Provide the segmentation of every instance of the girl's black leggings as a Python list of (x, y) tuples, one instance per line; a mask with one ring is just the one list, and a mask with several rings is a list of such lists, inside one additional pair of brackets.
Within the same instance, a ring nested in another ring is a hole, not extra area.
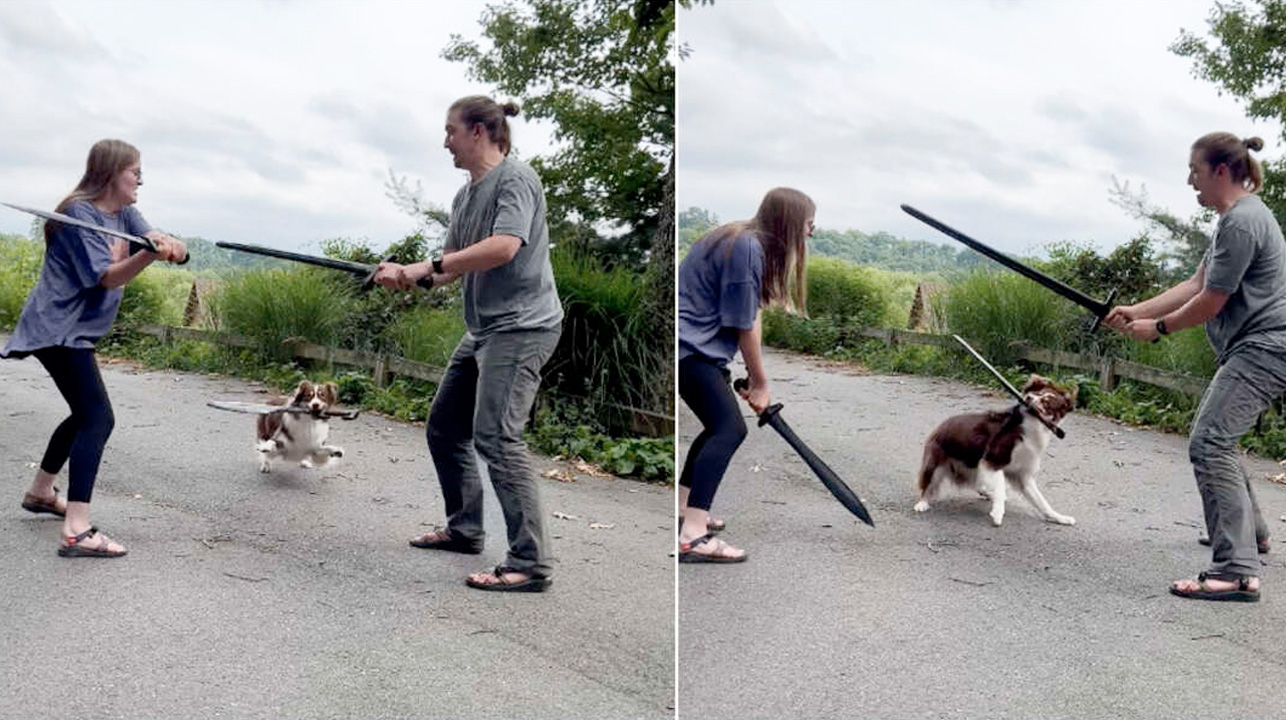
[(730, 375), (727, 369), (700, 355), (691, 355), (680, 361), (678, 375), (680, 396), (696, 415), (703, 425), (703, 430), (694, 440), (687, 455), (680, 477), (680, 484), (690, 489), (688, 506), (709, 511), (718, 487), (733, 455), (746, 436), (747, 428), (735, 395), (729, 384)]
[(70, 459), (67, 501), (89, 503), (106, 442), (114, 427), (114, 414), (92, 349), (50, 347), (37, 350), (33, 353), (50, 374), (60, 392), (70, 407), (72, 413), (54, 431), (40, 465), (41, 470), (56, 475)]

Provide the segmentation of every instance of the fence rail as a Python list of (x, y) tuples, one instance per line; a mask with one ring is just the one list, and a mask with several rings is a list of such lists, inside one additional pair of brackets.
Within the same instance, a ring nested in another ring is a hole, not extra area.
[[(1196, 396), (1202, 396), (1210, 379), (1186, 373), (1165, 370), (1110, 356), (1097, 356), (1018, 345), (1017, 349), (1020, 358), (1035, 362), (1098, 372), (1100, 385), (1105, 391), (1111, 391), (1115, 386), (1117, 378), (1126, 378)], [(956, 348), (960, 347), (950, 336), (888, 328), (869, 327), (857, 330), (859, 335), (882, 340), (888, 345), (909, 344)]]
[[(387, 353), (379, 353), (334, 347), (299, 341), (284, 344), (294, 357), (368, 369), (372, 371), (374, 383), (378, 387), (385, 387), (393, 374), (440, 384), (444, 372), (442, 368)], [(143, 324), (133, 328), (138, 332), (159, 338), (166, 343), (176, 340), (193, 340), (234, 347), (251, 348), (262, 347), (262, 343), (254, 339), (236, 334), (157, 324)], [(653, 436), (674, 435), (675, 422), (672, 416), (623, 405), (603, 403), (616, 410), (629, 414), (632, 431)]]

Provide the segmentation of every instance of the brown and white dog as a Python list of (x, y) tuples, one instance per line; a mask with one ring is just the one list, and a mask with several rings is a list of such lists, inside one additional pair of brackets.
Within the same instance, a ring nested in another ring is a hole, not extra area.
[(270, 472), (270, 463), (274, 458), (298, 463), (301, 468), (321, 467), (344, 454), (343, 448), (327, 444), (329, 428), (326, 412), (337, 402), (337, 386), (333, 383), (315, 384), (305, 380), (300, 382), (291, 396), (271, 400), (269, 404), (278, 404), (300, 409), (307, 409), (308, 413), (292, 412), (276, 412), (257, 416), (257, 450), (260, 462), (260, 472)]
[[(920, 497), (913, 510), (925, 513), (947, 479), (961, 486), (971, 486), (991, 502), (990, 516), (995, 527), (1001, 525), (1005, 508), (1007, 482), (1017, 487), (1048, 521), (1065, 525), (1075, 525), (1075, 519), (1055, 511), (1041, 493), (1035, 480), (1044, 453), (1054, 433), (1020, 403), (1008, 410), (956, 415), (947, 419), (932, 432), (926, 441), (918, 483)], [(1033, 373), (1020, 391), (1031, 406), (1053, 424), (1060, 422), (1075, 406), (1075, 387), (1070, 392)]]

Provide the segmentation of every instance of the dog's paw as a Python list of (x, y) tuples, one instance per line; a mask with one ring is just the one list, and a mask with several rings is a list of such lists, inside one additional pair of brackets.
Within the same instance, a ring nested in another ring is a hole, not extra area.
[(1049, 516), (1046, 520), (1057, 524), (1069, 526), (1074, 526), (1076, 522), (1075, 518), (1068, 516), (1055, 513)]
[(258, 442), (255, 447), (258, 452), (265, 453), (273, 452), (277, 450), (277, 441), (270, 439)]
[(994, 510), (989, 513), (991, 519), (994, 526), (998, 527), (1002, 525), (1004, 513), (1002, 508), (998, 510)]
[(922, 499), (915, 503), (913, 507), (914, 512), (918, 513), (922, 513), (928, 511), (930, 507), (928, 502)]
[(268, 462), (265, 461), (260, 463), (259, 468), (259, 472), (265, 474), (270, 472), (270, 466)]

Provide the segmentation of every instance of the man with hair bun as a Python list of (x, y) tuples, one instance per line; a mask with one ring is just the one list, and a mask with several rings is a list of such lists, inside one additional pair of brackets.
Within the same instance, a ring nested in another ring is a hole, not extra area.
[(514, 102), (499, 104), (483, 96), (469, 96), (456, 101), (447, 112), (445, 148), (452, 154), (455, 166), (468, 171), (470, 178), (454, 197), (444, 254), (433, 261), (406, 265), (381, 263), (374, 281), (386, 287), (407, 290), (426, 277), (437, 287), (462, 277), (466, 331), (450, 361), (432, 403), (425, 433), (444, 497), (447, 525), (409, 540), (413, 547), (476, 554), (483, 550), (483, 492), (474, 452), (485, 462), (505, 519), (509, 548), (505, 561), (492, 570), (469, 575), (467, 585), (483, 590), (541, 592), (550, 584), (549, 548), (534, 474), (521, 433), (540, 383), (540, 370), (553, 353), (560, 337), (563, 314), (552, 271), (544, 194), (539, 178), (531, 167), (511, 157), (508, 118), (520, 112)]
[(1197, 192), (1197, 203), (1218, 212), (1217, 232), (1193, 276), (1157, 296), (1133, 305), (1112, 308), (1104, 322), (1136, 340), (1158, 342), (1167, 334), (1203, 323), (1220, 365), (1202, 399), (1191, 429), (1189, 452), (1202, 502), (1208, 538), (1200, 541), (1212, 547), (1212, 564), (1195, 579), (1175, 580), (1169, 591), (1184, 598), (1252, 602), (1260, 600), (1259, 553), (1268, 552), (1269, 534), (1251, 482), (1238, 457), (1237, 443), (1274, 399), (1286, 393), (1286, 243), (1274, 215), (1257, 195), (1263, 184), (1262, 168), (1248, 153), (1262, 149), (1263, 141), (1256, 137), (1243, 140), (1229, 133), (1212, 133), (1199, 138), (1191, 148), (1189, 183)]

